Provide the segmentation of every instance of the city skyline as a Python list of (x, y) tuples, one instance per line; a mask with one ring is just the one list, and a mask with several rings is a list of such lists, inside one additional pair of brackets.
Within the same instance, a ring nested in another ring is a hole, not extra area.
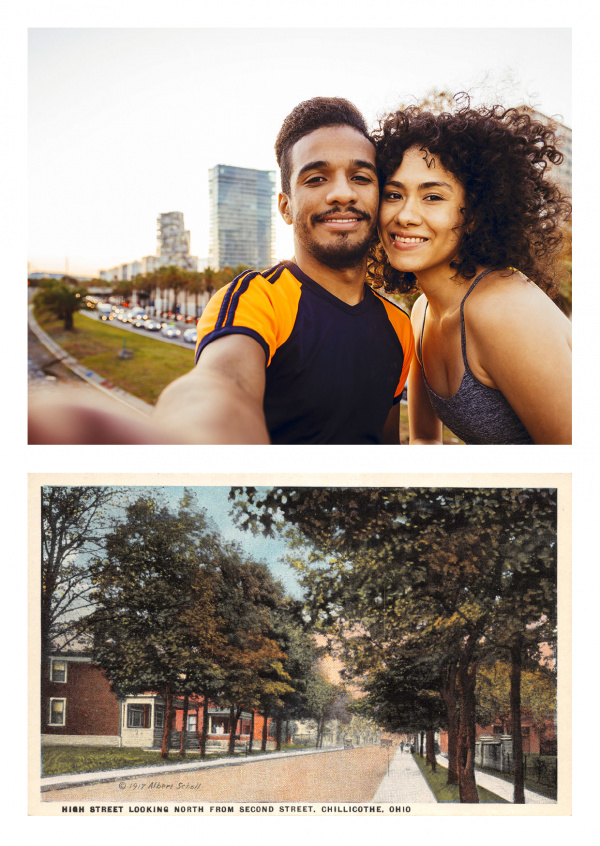
[[(277, 171), (273, 145), (282, 120), (297, 103), (313, 96), (343, 96), (355, 102), (372, 128), (378, 116), (404, 102), (416, 101), (433, 89), (470, 92), (474, 102), (499, 102), (508, 106), (528, 104), (570, 126), (571, 47), (569, 29), (294, 29), (38, 29), (29, 30), (29, 270), (96, 276), (99, 270), (155, 253), (155, 221), (158, 214), (174, 209), (183, 212), (191, 238), (191, 253), (203, 257), (209, 254), (209, 208), (208, 171), (217, 164)], [(289, 258), (293, 253), (291, 229), (276, 215), (276, 259)], [(333, 46), (335, 51), (355, 58), (342, 73), (323, 73)], [(552, 55), (552, 64), (538, 61), (542, 50)], [(377, 62), (364, 61), (370, 50), (376, 52)], [(303, 55), (312, 56), (308, 64), (298, 60)]]

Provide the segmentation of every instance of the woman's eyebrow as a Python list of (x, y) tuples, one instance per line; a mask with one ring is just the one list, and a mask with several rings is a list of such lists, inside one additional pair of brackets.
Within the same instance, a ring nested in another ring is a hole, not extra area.
[[(420, 183), (417, 187), (418, 190), (426, 190), (437, 187), (441, 187), (446, 188), (450, 190), (454, 190), (452, 186), (448, 183), (441, 181), (427, 181), (429, 182)], [(387, 180), (385, 183), (386, 186), (389, 185), (403, 189), (406, 187), (403, 183), (395, 180)]]

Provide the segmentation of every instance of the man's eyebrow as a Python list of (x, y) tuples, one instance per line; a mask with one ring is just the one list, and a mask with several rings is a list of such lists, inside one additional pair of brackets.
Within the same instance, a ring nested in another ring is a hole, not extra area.
[[(297, 179), (305, 173), (312, 170), (325, 169), (331, 166), (331, 163), (323, 160), (319, 160), (315, 161), (309, 162), (298, 171)], [(376, 174), (378, 173), (375, 165), (367, 160), (356, 159), (349, 162), (350, 166), (360, 169), (366, 169)]]
[[(443, 181), (430, 181), (421, 183), (417, 186), (417, 190), (426, 190), (437, 187), (443, 187), (453, 191), (452, 185)], [(393, 180), (386, 180), (385, 185), (389, 185), (403, 189), (406, 187), (403, 183)]]

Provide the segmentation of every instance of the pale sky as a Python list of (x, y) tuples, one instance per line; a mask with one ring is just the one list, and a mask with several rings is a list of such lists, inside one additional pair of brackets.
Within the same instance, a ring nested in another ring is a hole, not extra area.
[[(69, 272), (75, 275), (97, 275), (99, 270), (156, 254), (156, 219), (161, 212), (181, 211), (191, 236), (191, 253), (205, 260), (208, 255), (208, 169), (218, 163), (277, 170), (272, 146), (282, 121), (297, 103), (314, 96), (343, 96), (357, 104), (372, 127), (378, 116), (435, 89), (471, 92), (474, 102), (498, 102), (508, 106), (527, 103), (571, 126), (571, 38), (569, 29), (442, 28), (438, 29), (285, 29), (29, 28), (28, 199), (28, 271)], [(292, 257), (291, 231), (278, 216), (276, 258)]]

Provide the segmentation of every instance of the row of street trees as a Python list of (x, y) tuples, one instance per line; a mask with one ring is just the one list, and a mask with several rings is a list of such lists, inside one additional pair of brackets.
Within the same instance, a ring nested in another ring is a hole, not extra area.
[(195, 313), (198, 317), (200, 297), (206, 295), (210, 296), (235, 278), (246, 269), (246, 265), (240, 265), (233, 268), (228, 267), (218, 270), (207, 267), (200, 271), (191, 271), (171, 265), (146, 274), (140, 274), (130, 281), (123, 280), (115, 283), (111, 289), (111, 294), (129, 301), (135, 291), (141, 306), (148, 307), (152, 301), (168, 299), (163, 310), (176, 313), (183, 296), (187, 300), (195, 298)]
[[(52, 650), (83, 639), (119, 697), (149, 691), (159, 692), (165, 698), (166, 712), (161, 754), (167, 757), (176, 697), (183, 698), (184, 724), (190, 696), (203, 697), (204, 724), (201, 734), (201, 754), (205, 753), (208, 701), (230, 708), (229, 752), (234, 752), (236, 726), (243, 708), (257, 710), (276, 721), (278, 746), (281, 741), (281, 722), (306, 717), (324, 720), (342, 691), (318, 673), (318, 651), (302, 617), (299, 604), (286, 596), (265, 565), (242, 557), (238, 549), (224, 542), (188, 490), (175, 509), (148, 490), (132, 502), (127, 500), (126, 489), (89, 487), (45, 487), (42, 493), (42, 657), (47, 659)], [(180, 753), (185, 753), (185, 735), (182, 731)]]
[[(161, 310), (176, 313), (183, 296), (188, 301), (193, 297), (195, 302), (195, 315), (198, 316), (200, 311), (200, 297), (210, 296), (235, 278), (247, 268), (244, 264), (233, 268), (227, 267), (220, 270), (214, 270), (208, 267), (201, 271), (190, 271), (174, 266), (162, 267), (151, 273), (136, 276), (133, 280), (121, 280), (111, 285), (99, 279), (92, 280), (90, 287), (106, 287), (106, 296), (116, 296), (122, 301), (129, 301), (135, 292), (142, 307), (149, 307), (151, 302), (156, 302), (159, 298), (164, 301), (165, 307)], [(34, 299), (34, 305), (37, 313), (52, 313), (64, 321), (64, 328), (68, 331), (73, 330), (73, 315), (79, 310), (85, 307), (85, 298), (89, 290), (73, 277), (65, 276), (60, 279), (47, 278), (34, 282), (37, 289)]]
[(448, 782), (458, 783), (461, 802), (478, 802), (474, 771), (474, 759), (477, 717), (489, 717), (491, 706), (505, 708), (503, 696), (508, 691), (515, 765), (515, 802), (524, 803), (521, 730), (523, 671), (534, 681), (530, 703), (543, 691), (547, 702), (551, 701), (556, 680), (551, 666), (543, 666), (542, 647), (556, 643), (556, 491), (544, 489), (346, 488), (240, 488), (233, 490), (240, 525), (270, 534), (282, 532), (310, 551), (294, 561), (307, 593), (307, 610), (313, 625), (342, 646), (347, 676), (357, 678), (368, 695), (362, 705), (380, 723), (394, 731), (428, 731), (428, 756), (433, 767), (434, 730), (447, 728), (449, 745)]

